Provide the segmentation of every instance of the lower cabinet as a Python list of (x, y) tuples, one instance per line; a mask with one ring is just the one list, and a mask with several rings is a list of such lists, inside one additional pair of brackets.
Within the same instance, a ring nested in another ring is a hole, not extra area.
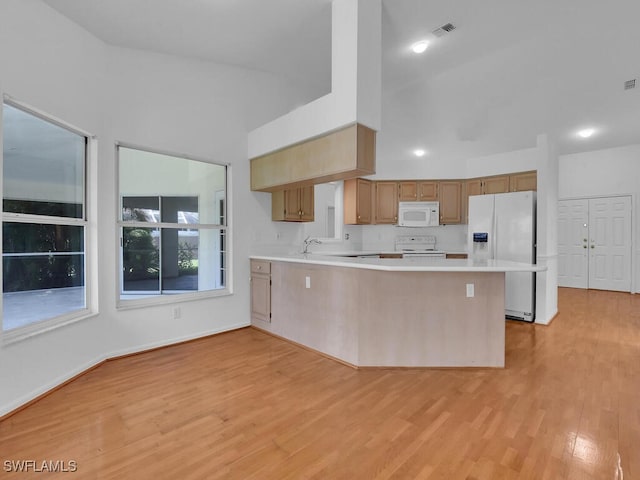
[(269, 261), (257, 260), (251, 260), (251, 320), (254, 321), (271, 322), (271, 264)]

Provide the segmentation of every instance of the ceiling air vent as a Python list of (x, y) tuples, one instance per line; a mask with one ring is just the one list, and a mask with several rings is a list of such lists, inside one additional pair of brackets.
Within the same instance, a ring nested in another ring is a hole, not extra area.
[(635, 88), (636, 84), (636, 79), (632, 79), (624, 82), (624, 90), (627, 90)]
[(440, 37), (452, 31), (456, 28), (452, 23), (448, 23), (446, 24), (441, 26), (433, 31), (432, 32), (436, 37)]

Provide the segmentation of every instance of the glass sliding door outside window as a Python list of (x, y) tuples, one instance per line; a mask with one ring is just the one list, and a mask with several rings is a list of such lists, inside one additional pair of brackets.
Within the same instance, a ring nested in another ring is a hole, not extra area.
[(121, 205), (121, 217), (119, 223), (121, 234), (121, 278), (120, 299), (125, 301), (164, 295), (224, 290), (227, 286), (225, 273), (226, 255), (225, 241), (226, 229), (226, 166), (119, 146), (119, 189)]

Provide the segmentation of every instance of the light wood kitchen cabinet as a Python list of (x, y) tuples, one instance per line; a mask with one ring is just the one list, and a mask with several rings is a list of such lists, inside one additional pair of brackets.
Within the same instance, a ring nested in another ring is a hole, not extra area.
[(377, 181), (375, 184), (375, 224), (393, 224), (397, 223), (398, 217), (398, 189), (401, 189), (404, 182), (397, 183), (394, 181)]
[(438, 186), (439, 182), (435, 181), (418, 181), (418, 197), (419, 201), (434, 201), (438, 200)]
[(314, 186), (300, 187), (278, 191), (272, 193), (272, 221), (285, 221), (310, 222), (314, 220)]
[(373, 182), (362, 178), (349, 179), (344, 181), (344, 224), (371, 224), (373, 217)]
[[(414, 181), (399, 181), (398, 184), (398, 201), (418, 201), (418, 182)], [(389, 183), (388, 181), (384, 183)]]
[(511, 192), (526, 191), (537, 191), (537, 171), (531, 171), (529, 172), (524, 172), (510, 175), (509, 183)]
[(399, 193), (398, 197), (399, 201), (438, 201), (438, 181), (400, 181), (398, 184)]
[(462, 199), (462, 181), (440, 181), (438, 187), (438, 195), (440, 214), (440, 224), (458, 224), (462, 223), (463, 216)]
[(467, 196), (486, 194), (506, 193), (509, 192), (509, 175), (501, 175), (497, 176), (479, 178), (469, 179), (466, 182)]
[(260, 260), (250, 260), (251, 272), (251, 320), (254, 321), (271, 322), (271, 262)]
[(375, 173), (376, 132), (360, 124), (354, 124), (337, 131), (333, 131), (325, 135), (300, 142), (261, 156), (250, 158), (250, 174), (251, 190), (270, 192), (311, 184), (319, 184), (337, 180), (347, 179)]
[(483, 194), (482, 186), (483, 186), (481, 177), (474, 179), (470, 179), (465, 181), (466, 189), (466, 195), (467, 197), (475, 195), (479, 195)]
[(509, 192), (509, 175), (499, 175), (501, 176), (485, 177), (483, 180), (483, 194), (488, 194), (505, 193)]

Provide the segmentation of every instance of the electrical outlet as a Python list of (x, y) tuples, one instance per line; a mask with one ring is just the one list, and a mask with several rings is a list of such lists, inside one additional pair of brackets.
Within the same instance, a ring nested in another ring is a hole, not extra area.
[(181, 317), (181, 308), (179, 307), (174, 307), (173, 310), (173, 319), (180, 319)]
[(468, 284), (466, 284), (466, 297), (470, 297), (468, 298), (474, 297), (474, 284), (472, 283)]

